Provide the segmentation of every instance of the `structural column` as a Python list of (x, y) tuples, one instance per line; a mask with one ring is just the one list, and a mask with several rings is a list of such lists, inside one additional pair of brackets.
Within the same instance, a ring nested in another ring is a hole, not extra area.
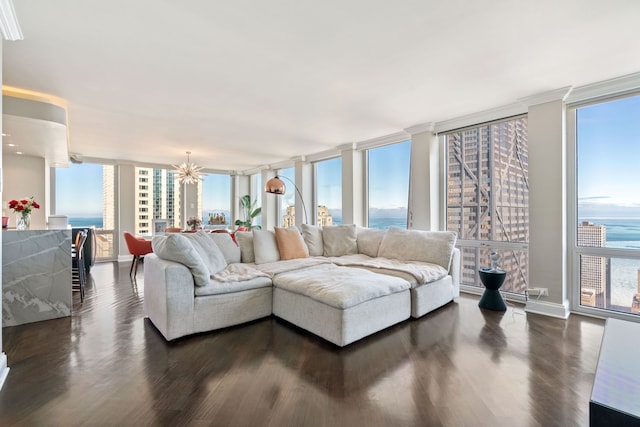
[(569, 314), (567, 263), (566, 184), (566, 107), (564, 101), (570, 90), (568, 87), (520, 100), (528, 105), (529, 200), (529, 287), (541, 287), (549, 289), (549, 297), (542, 300), (529, 300), (524, 311), (562, 318), (567, 318)]
[(340, 146), (342, 162), (342, 224), (355, 224), (361, 226), (366, 225), (367, 219), (365, 197), (365, 162), (364, 153), (356, 149), (353, 144), (348, 144)]
[(409, 206), (409, 228), (421, 230), (441, 230), (441, 191), (442, 187), (440, 179), (441, 172), (440, 163), (440, 150), (438, 137), (434, 133), (434, 123), (425, 124), (405, 129), (411, 136), (411, 164)]
[[(295, 202), (295, 226), (300, 227), (302, 223), (315, 224), (315, 214), (316, 210), (313, 201), (313, 169), (311, 164), (305, 161), (304, 157), (296, 158), (295, 165), (295, 181), (303, 199), (301, 201), (300, 196), (296, 191)], [(307, 216), (308, 220), (305, 218), (304, 209), (302, 204), (303, 202), (306, 207)]]

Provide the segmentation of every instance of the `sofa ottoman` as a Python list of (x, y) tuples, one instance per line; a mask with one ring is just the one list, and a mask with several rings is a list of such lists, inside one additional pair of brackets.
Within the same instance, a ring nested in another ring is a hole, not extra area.
[(363, 269), (337, 266), (332, 264), (323, 264), (312, 267), (283, 273), (273, 276), (273, 313), (277, 316), (325, 339), (339, 346), (343, 346), (409, 318), (411, 313), (410, 285), (406, 280), (396, 277), (377, 274)]

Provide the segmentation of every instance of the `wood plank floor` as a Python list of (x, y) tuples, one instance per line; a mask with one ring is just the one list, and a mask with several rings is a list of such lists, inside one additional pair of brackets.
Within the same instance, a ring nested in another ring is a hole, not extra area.
[(341, 349), (274, 317), (235, 327), (195, 336), (167, 343), (143, 314), (144, 284), (140, 266), (137, 286), (129, 282), (129, 264), (106, 263), (95, 265), (83, 305), (76, 293), (73, 317), (3, 328), (4, 349), (11, 369), (0, 395), (0, 426), (451, 426), (584, 426), (588, 425), (588, 403), (604, 326), (604, 321), (573, 315), (567, 321), (523, 313), (521, 306), (510, 306), (506, 313), (480, 311), (477, 297), (468, 295), (420, 319), (405, 322)]

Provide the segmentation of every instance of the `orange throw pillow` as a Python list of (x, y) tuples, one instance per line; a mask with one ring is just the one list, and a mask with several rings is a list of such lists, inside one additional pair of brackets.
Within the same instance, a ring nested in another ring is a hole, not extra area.
[(289, 228), (275, 227), (275, 236), (281, 260), (285, 260), (309, 257), (309, 252), (302, 236), (298, 229), (294, 227)]

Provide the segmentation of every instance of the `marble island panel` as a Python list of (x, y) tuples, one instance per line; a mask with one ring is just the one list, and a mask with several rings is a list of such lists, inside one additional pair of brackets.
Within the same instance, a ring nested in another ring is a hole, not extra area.
[(7, 230), (2, 233), (2, 326), (12, 326), (71, 315), (72, 300), (71, 277), (71, 230)]

